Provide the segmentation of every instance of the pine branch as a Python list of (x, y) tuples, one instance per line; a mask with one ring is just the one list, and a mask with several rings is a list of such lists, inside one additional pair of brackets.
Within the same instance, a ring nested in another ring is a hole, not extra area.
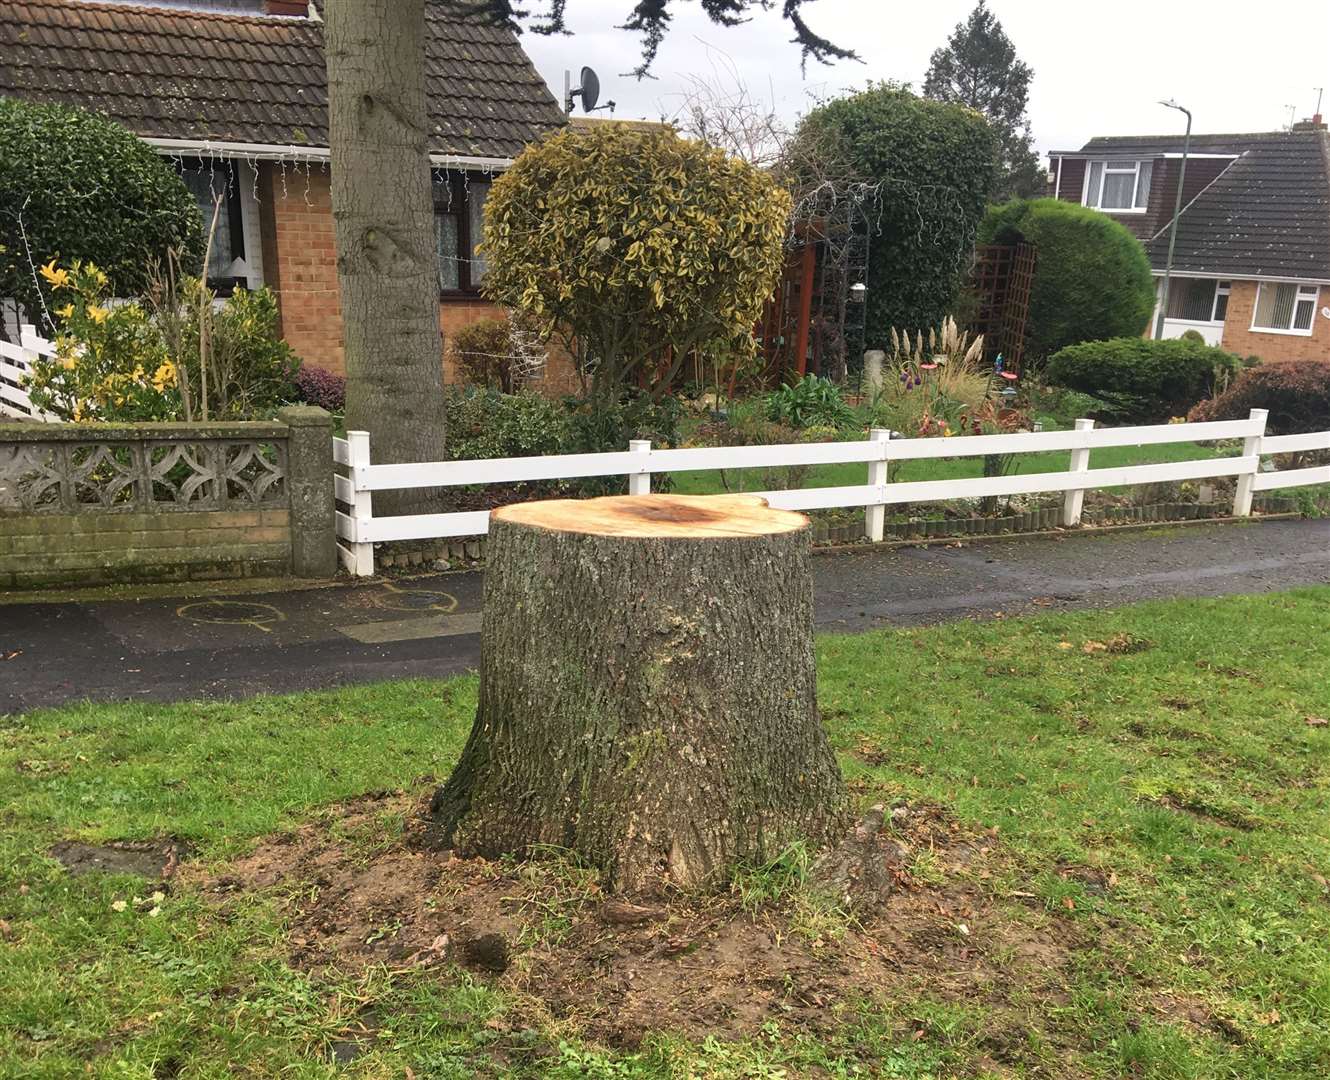
[[(481, 19), (517, 32), (524, 30), (543, 35), (569, 34), (565, 19), (568, 0), (543, 0), (543, 9), (534, 15), (529, 7), (518, 6), (513, 0), (453, 0), (456, 9), (464, 18)], [(631, 73), (639, 78), (648, 77), (671, 21), (671, 5), (676, 6), (682, 0), (637, 0), (621, 28), (640, 34), (642, 41), (641, 63)], [(839, 46), (814, 31), (803, 18), (803, 8), (813, 0), (782, 0), (781, 14), (794, 29), (793, 43), (800, 45), (803, 64), (810, 57), (823, 64), (842, 59), (860, 59), (853, 51)], [(778, 0), (701, 0), (702, 9), (713, 23), (725, 27), (735, 27), (747, 21), (751, 11), (772, 9)]]

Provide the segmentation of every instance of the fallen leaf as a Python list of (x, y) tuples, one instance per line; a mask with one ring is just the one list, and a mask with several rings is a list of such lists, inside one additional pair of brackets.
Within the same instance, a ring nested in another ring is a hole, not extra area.
[(1069, 641), (1060, 641), (1057, 646), (1059, 650), (1072, 650), (1074, 647), (1073, 643)]
[(1330, 722), (1327, 718), (1309, 715), (1304, 719), (1308, 727), (1321, 727), (1330, 726)]
[(111, 905), (112, 910), (118, 912), (124, 912), (128, 906), (127, 902), (123, 900), (116, 900)]
[(1075, 911), (1075, 901), (1070, 897), (1064, 897), (1062, 903), (1065, 908), (1070, 911)]

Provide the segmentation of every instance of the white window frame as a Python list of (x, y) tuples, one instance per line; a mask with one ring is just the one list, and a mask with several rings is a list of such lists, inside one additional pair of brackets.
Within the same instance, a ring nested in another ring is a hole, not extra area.
[[(1314, 334), (1319, 310), (1321, 285), (1302, 281), (1276, 280), (1262, 280), (1258, 282), (1257, 293), (1253, 303), (1253, 310), (1250, 331), (1255, 333), (1310, 337)], [(1258, 326), (1256, 320), (1260, 304), (1261, 290), (1268, 285), (1274, 287), (1282, 285), (1292, 285), (1296, 287), (1295, 298), (1290, 318), (1295, 317), (1298, 303), (1306, 299), (1305, 290), (1311, 290), (1309, 295), (1312, 300), (1312, 315), (1307, 329), (1288, 328), (1282, 329)]]
[[(1215, 319), (1215, 311), (1218, 305), (1220, 296), (1230, 297), (1232, 280), (1209, 278), (1204, 280), (1214, 281), (1215, 286), (1211, 299), (1211, 316), (1209, 320), (1194, 320), (1172, 317), (1165, 314), (1166, 322), (1198, 326), (1221, 326), (1225, 324), (1226, 318)], [(1170, 291), (1170, 296), (1179, 281), (1189, 281), (1197, 279), (1179, 277), (1175, 276)], [(1160, 289), (1162, 295), (1162, 283)]]
[[(1087, 160), (1083, 184), (1082, 205), (1110, 214), (1142, 214), (1147, 212), (1148, 206), (1136, 206), (1140, 194), (1140, 177), (1143, 161), (1139, 159), (1131, 161), (1103, 159)], [(1132, 193), (1132, 206), (1128, 208), (1108, 208), (1103, 206), (1103, 190), (1106, 179), (1110, 172), (1121, 175), (1128, 173), (1133, 174)], [(1095, 164), (1100, 166), (1099, 187), (1094, 203), (1090, 203), (1090, 181)], [(1153, 180), (1153, 159), (1149, 159), (1151, 163)]]

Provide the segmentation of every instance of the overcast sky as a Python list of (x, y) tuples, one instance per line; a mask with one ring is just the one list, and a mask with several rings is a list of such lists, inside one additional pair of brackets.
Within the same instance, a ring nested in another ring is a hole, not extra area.
[[(1196, 132), (1272, 131), (1286, 125), (1293, 105), (1300, 119), (1314, 111), (1317, 85), (1330, 88), (1330, 0), (1115, 0), (1111, 3), (1037, 0), (989, 0), (1021, 58), (1035, 69), (1028, 110), (1037, 147), (1042, 151), (1076, 148), (1093, 135), (1164, 133), (1181, 129), (1185, 118), (1155, 103), (1171, 96), (1194, 112)], [(654, 67), (655, 80), (639, 82), (628, 76), (640, 51), (635, 36), (616, 29), (633, 0), (567, 0), (571, 37), (524, 35), (523, 44), (556, 95), (562, 97), (564, 70), (589, 65), (601, 76), (602, 100), (615, 99), (619, 118), (656, 118), (676, 112), (687, 75), (734, 67), (751, 90), (760, 93), (790, 119), (807, 109), (810, 99), (860, 87), (870, 79), (895, 79), (921, 86), (930, 55), (973, 7), (973, 0), (816, 0), (804, 8), (810, 25), (829, 39), (858, 51), (863, 63), (809, 64), (805, 77), (788, 27), (776, 12), (760, 13), (742, 27), (728, 30), (711, 25), (694, 0), (677, 0), (673, 25)]]

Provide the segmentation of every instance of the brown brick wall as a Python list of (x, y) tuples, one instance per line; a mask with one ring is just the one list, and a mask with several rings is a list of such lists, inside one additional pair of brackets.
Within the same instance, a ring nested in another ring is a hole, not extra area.
[[(346, 374), (331, 208), (330, 177), (324, 169), (312, 168), (309, 175), (288, 166), (284, 185), (279, 167), (268, 163), (262, 167), (260, 196), (269, 209), (262, 212), (266, 280), (277, 294), (281, 312), (283, 335), (303, 362), (341, 374)], [(457, 381), (447, 342), (456, 330), (480, 319), (497, 317), (501, 309), (480, 297), (440, 300), (440, 324), (444, 339), (444, 381)], [(544, 389), (559, 393), (571, 391), (574, 383), (572, 365), (562, 350), (552, 349)]]
[(1330, 320), (1321, 315), (1320, 309), (1330, 304), (1330, 285), (1321, 287), (1311, 335), (1269, 333), (1251, 329), (1258, 282), (1235, 280), (1232, 284), (1225, 320), (1222, 345), (1227, 350), (1243, 356), (1255, 355), (1267, 362), (1290, 360), (1330, 360)]
[[(266, 164), (262, 192), (271, 198), (271, 245), (265, 244), (265, 270), (268, 283), (278, 295), (283, 335), (303, 362), (342, 374), (345, 366), (333, 233), (329, 176), (326, 171), (311, 167), (309, 175), (288, 166), (284, 178), (278, 165)], [(269, 225), (269, 215), (264, 214), (265, 226)]]
[(53, 514), (0, 514), (0, 588), (32, 588), (51, 585), (80, 585), (138, 581), (214, 580), (220, 578), (288, 574), (291, 566), (291, 523), (289, 509), (196, 512)]

